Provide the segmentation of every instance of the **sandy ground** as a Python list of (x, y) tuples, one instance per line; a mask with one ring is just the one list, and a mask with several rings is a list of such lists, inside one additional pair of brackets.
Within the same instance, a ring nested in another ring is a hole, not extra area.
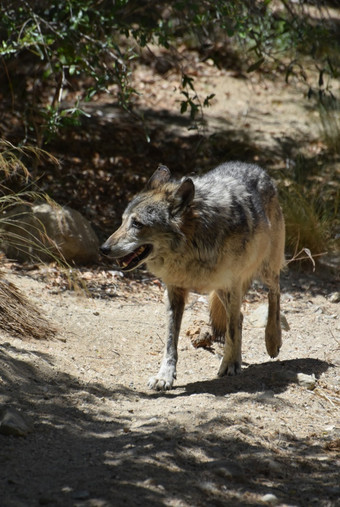
[[(75, 293), (57, 291), (46, 281), (35, 280), (32, 276), (7, 274), (7, 278), (16, 284), (59, 329), (54, 340), (24, 341), (2, 334), (0, 348), (1, 406), (18, 409), (32, 424), (32, 431), (24, 438), (0, 435), (0, 472), (1, 506), (93, 506), (150, 505), (184, 506), (217, 505), (339, 505), (340, 423), (340, 337), (339, 304), (331, 302), (337, 286), (311, 275), (300, 276), (289, 272), (283, 275), (282, 309), (291, 328), (283, 335), (283, 347), (277, 360), (269, 360), (264, 347), (264, 329), (250, 324), (252, 314), (267, 298), (261, 287), (252, 288), (244, 303), (243, 373), (235, 377), (216, 378), (220, 350), (194, 349), (188, 335), (207, 320), (207, 299), (193, 293), (186, 309), (179, 346), (178, 378), (173, 390), (162, 394), (147, 389), (147, 379), (157, 371), (165, 337), (165, 320), (162, 290), (157, 284), (112, 280), (113, 297), (90, 298)], [(298, 373), (316, 377), (311, 389), (299, 383)], [(132, 293), (126, 294), (126, 282), (134, 287)]]

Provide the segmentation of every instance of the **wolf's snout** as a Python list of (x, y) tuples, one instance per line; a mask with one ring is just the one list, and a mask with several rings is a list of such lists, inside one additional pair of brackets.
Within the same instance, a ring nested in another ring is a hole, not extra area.
[(100, 250), (103, 255), (108, 255), (110, 254), (110, 250), (111, 250), (109, 246), (108, 247), (106, 243), (104, 243), (104, 244), (100, 246)]

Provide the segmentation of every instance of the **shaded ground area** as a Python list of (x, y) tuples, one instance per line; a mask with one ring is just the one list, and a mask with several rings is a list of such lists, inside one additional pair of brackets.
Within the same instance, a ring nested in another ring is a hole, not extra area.
[[(293, 80), (288, 86), (281, 75), (245, 74), (234, 68), (215, 69), (209, 61), (199, 62), (194, 52), (183, 55), (183, 71), (195, 76), (196, 91), (201, 100), (214, 93), (210, 108), (204, 108), (204, 122), (193, 122), (186, 116), (180, 114), (181, 88), (181, 72), (173, 66), (164, 74), (156, 71), (153, 60), (136, 67), (131, 84), (141, 92), (133, 101), (132, 114), (123, 112), (109, 95), (98, 96), (92, 103), (81, 103), (80, 107), (90, 116), (81, 118), (81, 127), (63, 130), (60, 137), (49, 143), (48, 150), (60, 160), (60, 167), (43, 162), (33, 174), (40, 188), (61, 204), (66, 204), (82, 212), (93, 224), (101, 239), (120, 223), (121, 214), (131, 196), (141, 189), (159, 163), (167, 164), (175, 176), (196, 172), (203, 172), (227, 160), (240, 160), (260, 163), (277, 179), (319, 184), (318, 176), (322, 167), (323, 193), (335, 197), (334, 180), (339, 177), (339, 164), (335, 165), (324, 141), (318, 112), (312, 101), (306, 98), (307, 86)], [(9, 123), (5, 125), (9, 139), (16, 139), (16, 128)], [(65, 100), (71, 101), (80, 92), (69, 90)], [(338, 93), (337, 82), (333, 84), (333, 93)]]
[[(213, 505), (315, 505), (339, 506), (340, 382), (338, 305), (329, 300), (337, 285), (310, 277), (290, 273), (284, 276), (283, 307), (291, 329), (284, 334), (284, 344), (279, 360), (268, 361), (264, 345), (264, 329), (251, 327), (248, 316), (266, 299), (262, 287), (254, 287), (244, 302), (245, 321), (244, 336), (244, 372), (238, 377), (217, 379), (219, 350), (194, 349), (185, 333), (196, 321), (207, 320), (207, 299), (198, 295), (192, 295), (186, 311), (180, 340), (178, 378), (174, 390), (166, 393), (154, 393), (146, 388), (147, 379), (157, 370), (164, 341), (165, 325), (162, 292), (159, 286), (141, 281), (122, 280), (117, 283), (117, 295), (90, 299), (73, 293), (57, 291), (48, 281), (20, 275), (8, 275), (11, 280), (21, 287), (59, 329), (56, 340), (26, 342), (3, 335), (0, 348), (1, 402), (3, 406), (16, 408), (33, 423), (33, 430), (25, 439), (1, 435), (0, 476), (3, 506), (69, 506), (158, 505), (180, 506)], [(297, 373), (316, 376), (316, 384), (312, 391), (297, 382)], [(104, 275), (99, 273), (92, 281), (100, 286)]]

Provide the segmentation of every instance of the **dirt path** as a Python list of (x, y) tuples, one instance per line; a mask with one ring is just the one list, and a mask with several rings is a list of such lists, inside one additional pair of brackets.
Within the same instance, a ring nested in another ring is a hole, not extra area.
[[(339, 305), (329, 300), (337, 287), (313, 277), (301, 277), (289, 273), (283, 276), (283, 308), (291, 329), (283, 334), (284, 344), (278, 360), (269, 360), (264, 347), (264, 330), (249, 324), (254, 310), (265, 301), (265, 293), (259, 288), (253, 289), (244, 304), (244, 372), (235, 378), (216, 378), (218, 355), (205, 349), (194, 349), (186, 332), (208, 318), (206, 298), (193, 294), (186, 310), (179, 348), (178, 380), (173, 391), (158, 394), (147, 389), (147, 379), (158, 369), (165, 332), (164, 311), (161, 288), (137, 283), (134, 292), (126, 298), (124, 280), (112, 283), (118, 297), (93, 299), (67, 292), (56, 293), (48, 282), (37, 281), (28, 276), (8, 275), (59, 329), (56, 340), (24, 342), (2, 334), (0, 349), (1, 405), (17, 409), (33, 423), (33, 431), (23, 438), (0, 435), (0, 506), (7, 507), (48, 505), (55, 506), (78, 506), (165, 505), (169, 506), (250, 505), (339, 506), (340, 424), (340, 334)], [(298, 382), (298, 373), (316, 377), (316, 383), (312, 391)]]

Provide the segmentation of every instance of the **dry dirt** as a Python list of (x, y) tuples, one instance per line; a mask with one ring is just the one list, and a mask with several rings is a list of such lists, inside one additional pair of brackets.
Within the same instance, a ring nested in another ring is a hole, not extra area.
[[(88, 280), (92, 297), (61, 289), (61, 284), (42, 268), (31, 272), (10, 271), (6, 274), (58, 329), (55, 339), (23, 341), (0, 332), (0, 402), (3, 407), (16, 409), (32, 422), (32, 430), (25, 438), (0, 435), (0, 507), (70, 506), (101, 507), (132, 505), (155, 506), (241, 506), (245, 505), (340, 506), (340, 335), (339, 304), (333, 294), (339, 289), (333, 276), (325, 277), (288, 271), (282, 275), (282, 309), (291, 328), (283, 334), (283, 346), (278, 360), (269, 360), (264, 347), (264, 329), (251, 324), (251, 315), (266, 299), (265, 290), (256, 285), (244, 301), (243, 373), (236, 377), (216, 378), (220, 350), (194, 349), (186, 332), (193, 333), (207, 318), (207, 299), (193, 293), (186, 310), (180, 338), (177, 380), (173, 390), (165, 393), (152, 392), (147, 387), (148, 378), (158, 370), (165, 337), (165, 316), (162, 285), (148, 275), (126, 279), (106, 268), (82, 272), (82, 277)], [(273, 83), (253, 82), (213, 70), (208, 62), (202, 71), (207, 94), (219, 86), (223, 98), (213, 104), (214, 119), (218, 111), (225, 124), (238, 124), (239, 130), (248, 130), (259, 151), (268, 148), (268, 156), (281, 157), (283, 145), (309, 137), (311, 149), (319, 150), (316, 132), (296, 93), (284, 88), (278, 94)], [(148, 80), (149, 69), (145, 67), (143, 80), (146, 106), (156, 107), (150, 90), (158, 89), (158, 108), (177, 106), (167, 99), (173, 88), (171, 77)], [(311, 390), (299, 381), (298, 373), (316, 377)], [(218, 132), (219, 121), (210, 128)]]
[[(251, 326), (249, 316), (267, 298), (261, 287), (252, 288), (244, 303), (243, 373), (236, 377), (216, 378), (220, 350), (195, 349), (186, 333), (207, 320), (207, 302), (205, 297), (193, 294), (186, 309), (179, 346), (178, 378), (173, 390), (165, 393), (151, 392), (146, 386), (148, 378), (157, 371), (165, 337), (165, 315), (161, 287), (152, 279), (141, 281), (121, 281), (108, 271), (97, 272), (98, 285), (107, 296), (91, 298), (71, 292), (60, 292), (49, 282), (39, 280), (40, 276), (8, 274), (7, 278), (16, 284), (59, 329), (55, 340), (24, 341), (2, 334), (0, 348), (1, 402), (3, 406), (16, 408), (33, 423), (33, 431), (24, 438), (0, 435), (1, 506), (79, 506), (162, 505), (176, 506), (221, 505), (339, 505), (340, 425), (340, 334), (339, 305), (331, 301), (336, 285), (311, 276), (288, 273), (283, 275), (282, 307), (291, 329), (283, 335), (283, 346), (278, 360), (269, 360), (264, 347), (264, 329)], [(317, 377), (315, 387), (311, 390), (297, 382), (298, 372)]]

